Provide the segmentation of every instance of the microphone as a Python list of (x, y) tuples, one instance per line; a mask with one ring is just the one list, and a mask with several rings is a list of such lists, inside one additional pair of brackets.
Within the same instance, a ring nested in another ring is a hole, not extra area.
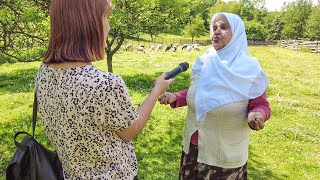
[(173, 78), (181, 73), (185, 71), (189, 68), (189, 64), (186, 62), (182, 62), (184, 63), (180, 63), (179, 66), (174, 69), (170, 72), (169, 72), (165, 78), (165, 80), (167, 80)]

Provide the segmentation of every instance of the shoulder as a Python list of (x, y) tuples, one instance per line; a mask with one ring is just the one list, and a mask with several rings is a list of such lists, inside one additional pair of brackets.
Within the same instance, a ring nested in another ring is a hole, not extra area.
[(96, 85), (94, 86), (99, 86), (96, 88), (103, 88), (106, 92), (115, 91), (125, 92), (125, 91), (127, 88), (125, 83), (123, 79), (120, 75), (114, 73), (103, 71), (95, 67), (92, 67), (92, 68), (90, 71), (92, 75), (91, 78), (90, 82)]
[(98, 79), (97, 78), (104, 82), (104, 84), (109, 85), (124, 85), (124, 81), (122, 77), (121, 76), (114, 73), (103, 71), (93, 66), (89, 69), (90, 72), (94, 78), (94, 79)]

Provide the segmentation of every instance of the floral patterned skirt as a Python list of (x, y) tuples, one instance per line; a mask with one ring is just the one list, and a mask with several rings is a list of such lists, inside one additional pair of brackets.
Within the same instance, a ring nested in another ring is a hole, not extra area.
[(198, 152), (198, 146), (196, 145), (190, 144), (189, 153), (190, 154), (187, 154), (182, 151), (180, 166), (179, 180), (246, 180), (247, 178), (247, 162), (244, 166), (237, 168), (233, 168), (229, 169), (213, 166), (212, 166), (197, 162)]

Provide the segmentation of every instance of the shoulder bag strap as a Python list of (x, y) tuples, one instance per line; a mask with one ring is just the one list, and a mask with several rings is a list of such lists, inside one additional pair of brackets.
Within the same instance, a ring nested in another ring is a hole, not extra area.
[(37, 99), (37, 95), (36, 91), (37, 91), (35, 88), (34, 96), (33, 111), (32, 126), (32, 137), (34, 138), (35, 131), (37, 118), (37, 110), (38, 106)]

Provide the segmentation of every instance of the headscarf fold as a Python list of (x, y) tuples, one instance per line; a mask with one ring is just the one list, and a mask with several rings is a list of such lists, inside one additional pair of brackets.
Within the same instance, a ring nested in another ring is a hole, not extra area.
[(192, 73), (200, 75), (195, 95), (196, 111), (198, 121), (204, 121), (207, 113), (211, 110), (222, 105), (238, 101), (253, 99), (262, 95), (269, 85), (268, 77), (261, 67), (257, 59), (249, 56), (248, 47), (244, 24), (242, 20), (238, 15), (227, 13), (220, 13), (213, 16), (210, 27), (210, 34), (212, 39), (213, 33), (213, 24), (216, 17), (221, 14), (225, 16), (230, 25), (232, 33), (232, 37), (228, 44), (224, 48), (217, 50), (212, 46), (202, 55), (196, 59), (192, 69)]

